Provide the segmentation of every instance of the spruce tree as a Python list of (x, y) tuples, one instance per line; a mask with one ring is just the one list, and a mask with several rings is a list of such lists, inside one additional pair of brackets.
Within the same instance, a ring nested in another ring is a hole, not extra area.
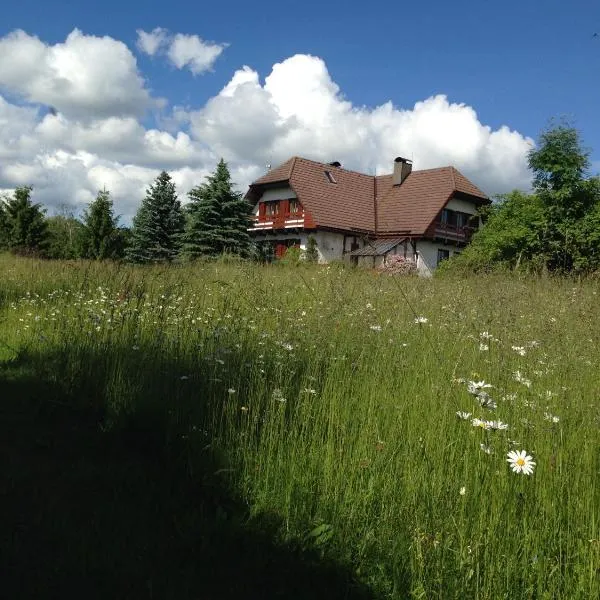
[(6, 208), (6, 200), (0, 196), (0, 251), (8, 248), (9, 224), (8, 220), (8, 216)]
[(91, 202), (84, 214), (83, 221), (84, 228), (82, 232), (81, 246), (82, 256), (91, 259), (100, 260), (116, 258), (117, 248), (117, 226), (118, 218), (113, 215), (113, 203), (108, 190), (101, 190), (95, 200)]
[(12, 197), (7, 200), (5, 206), (7, 229), (7, 246), (13, 253), (29, 255), (43, 255), (46, 249), (48, 241), (48, 231), (44, 216), (45, 212), (39, 204), (34, 204), (31, 200), (31, 187), (27, 186), (17, 188)]
[(133, 221), (129, 246), (126, 253), (127, 258), (132, 262), (144, 263), (159, 262), (169, 262), (175, 259), (179, 252), (184, 225), (184, 217), (180, 202), (177, 198), (175, 185), (167, 172), (163, 171), (149, 188), (143, 201)]
[(249, 256), (251, 249), (251, 240), (248, 233), (251, 211), (251, 207), (239, 192), (234, 191), (229, 170), (225, 161), (221, 158), (214, 173), (207, 177), (207, 181), (190, 191), (189, 196), (191, 201), (188, 205), (188, 218), (184, 241), (183, 253), (190, 258), (202, 256), (216, 256), (226, 252), (237, 254), (241, 256)]

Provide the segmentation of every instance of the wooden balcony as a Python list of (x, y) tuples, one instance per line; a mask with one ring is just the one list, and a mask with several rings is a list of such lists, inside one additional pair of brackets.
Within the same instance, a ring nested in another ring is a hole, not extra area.
[(255, 216), (253, 220), (253, 225), (250, 229), (251, 231), (266, 230), (281, 230), (297, 228), (302, 228), (305, 224), (305, 215), (303, 211), (292, 213), (286, 211), (271, 215), (266, 214)]
[(436, 237), (459, 242), (468, 242), (477, 228), (470, 226), (459, 226), (439, 221), (435, 223), (435, 237)]

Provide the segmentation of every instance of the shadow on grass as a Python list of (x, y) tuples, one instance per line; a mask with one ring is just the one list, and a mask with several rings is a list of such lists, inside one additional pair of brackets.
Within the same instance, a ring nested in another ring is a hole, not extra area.
[(0, 366), (0, 559), (4, 573), (0, 581), (0, 595), (9, 598), (158, 598), (163, 599), (292, 598), (373, 598), (373, 594), (356, 582), (350, 572), (311, 553), (274, 543), (278, 522), (270, 515), (250, 523), (246, 505), (219, 482), (218, 465), (210, 455), (203, 458), (201, 472), (190, 476), (181, 451), (171, 446), (168, 453), (155, 436), (128, 430), (102, 431), (100, 414), (72, 406), (60, 385), (40, 378), (38, 371), (22, 360)]

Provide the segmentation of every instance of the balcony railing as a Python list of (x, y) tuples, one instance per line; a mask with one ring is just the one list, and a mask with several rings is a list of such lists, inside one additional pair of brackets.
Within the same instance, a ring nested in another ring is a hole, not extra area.
[(474, 233), (477, 229), (476, 227), (468, 226), (461, 226), (440, 222), (435, 222), (435, 234), (438, 236), (459, 241), (469, 241)]
[(302, 227), (304, 224), (304, 218), (305, 216), (303, 211), (293, 212), (286, 211), (275, 214), (266, 214), (254, 216), (252, 229), (281, 229), (297, 227)]

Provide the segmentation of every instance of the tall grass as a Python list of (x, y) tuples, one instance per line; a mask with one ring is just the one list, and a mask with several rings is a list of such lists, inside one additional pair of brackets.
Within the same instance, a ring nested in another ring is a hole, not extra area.
[[(70, 403), (102, 415), (103, 427), (159, 428), (165, 446), (176, 438), (185, 440), (191, 470), (208, 450), (221, 458), (220, 475), (246, 499), (251, 515), (274, 514), (281, 518), (280, 538), (295, 541), (346, 564), (382, 598), (600, 598), (600, 403), (598, 283), (503, 277), (399, 279), (335, 267), (267, 267), (213, 263), (190, 267), (144, 268), (78, 263), (47, 263), (3, 257), (0, 261), (0, 362), (26, 359), (41, 376), (58, 381)], [(526, 449), (537, 463), (532, 476), (511, 472), (505, 456), (512, 449)], [(494, 387), (487, 389), (498, 408), (483, 408), (476, 396), (468, 392), (468, 382), (483, 380)], [(501, 420), (509, 429), (496, 431), (473, 426), (470, 419)], [(467, 421), (456, 417), (457, 410), (472, 413)]]

